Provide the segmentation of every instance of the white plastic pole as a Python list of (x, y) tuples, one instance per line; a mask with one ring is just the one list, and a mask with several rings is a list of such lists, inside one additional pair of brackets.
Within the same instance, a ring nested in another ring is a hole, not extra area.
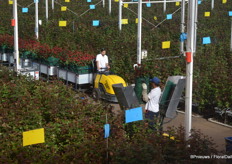
[(142, 0), (138, 0), (138, 27), (137, 42), (137, 64), (140, 65), (141, 63), (141, 45), (142, 29)]
[(52, 10), (54, 10), (54, 0), (52, 0)]
[(112, 5), (111, 4), (111, 0), (109, 0), (109, 14), (111, 14), (111, 9)]
[(48, 22), (48, 0), (45, 0), (45, 2), (46, 8), (45, 6), (46, 10), (46, 19)]
[(193, 52), (195, 55), (196, 51), (196, 47), (197, 33), (197, 28), (198, 16), (197, 18), (198, 14), (198, 0), (195, 0), (195, 11), (194, 26), (194, 47)]
[(15, 22), (14, 31), (14, 54), (15, 64), (15, 68), (14, 68), (16, 72), (18, 72), (19, 66), (19, 52), (18, 47), (19, 49), (18, 44), (18, 19), (17, 4), (17, 0), (14, 0), (13, 3), (13, 17)]
[(165, 14), (166, 10), (166, 0), (164, 0), (163, 3), (163, 11)]
[(40, 0), (35, 0), (35, 31), (36, 39), (40, 38), (39, 37), (39, 29), (38, 16), (38, 1)]
[(122, 0), (119, 0), (119, 29), (121, 32), (122, 26), (122, 21), (121, 23), (122, 17)]
[(230, 51), (232, 51), (232, 18), (231, 20), (231, 42), (230, 47)]
[(102, 0), (103, 9), (105, 6), (105, 0)]
[[(185, 0), (182, 0), (181, 5), (181, 33), (184, 33), (185, 31)], [(180, 44), (180, 51), (182, 55), (184, 52), (184, 41), (181, 41)]]
[(214, 0), (211, 0), (211, 8), (213, 11), (214, 7)]
[(186, 140), (188, 140), (191, 134), (192, 124), (192, 90), (193, 72), (193, 62), (194, 36), (194, 31), (195, 25), (194, 27), (195, 19), (195, 1), (197, 0), (190, 0), (188, 6), (188, 14), (187, 33), (187, 52), (188, 52), (192, 55), (190, 56), (191, 62), (186, 62), (186, 84), (185, 103), (185, 136)]

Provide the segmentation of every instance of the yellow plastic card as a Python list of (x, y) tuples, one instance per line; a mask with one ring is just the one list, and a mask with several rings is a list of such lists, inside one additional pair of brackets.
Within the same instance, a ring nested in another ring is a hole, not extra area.
[(59, 21), (59, 25), (60, 27), (64, 27), (67, 26), (67, 21)]
[(24, 132), (23, 133), (23, 146), (26, 146), (40, 143), (44, 143), (45, 141), (44, 128), (39, 129), (33, 130), (32, 130)]
[(70, 2), (70, 0), (65, 0), (65, 2)]
[(122, 24), (128, 24), (128, 19), (123, 19), (121, 20)]
[(227, 3), (227, 0), (222, 0), (223, 5), (224, 4)]
[(13, 0), (10, 0), (8, 1), (11, 6), (13, 4)]
[(115, 2), (119, 2), (119, 0), (114, 0)]
[(168, 137), (169, 137), (169, 134), (165, 133), (163, 133), (163, 136)]
[(210, 12), (205, 12), (204, 15), (206, 17), (210, 17)]
[(180, 2), (176, 2), (175, 5), (178, 6), (180, 5)]
[(162, 42), (162, 49), (166, 49), (170, 48), (170, 41), (166, 41)]
[(128, 4), (126, 3), (122, 5), (126, 8), (128, 8)]
[(155, 15), (154, 18), (154, 20), (157, 20), (158, 19)]
[(67, 6), (62, 6), (61, 9), (61, 11), (66, 11), (67, 10)]
[(135, 23), (138, 23), (138, 18), (136, 18)]

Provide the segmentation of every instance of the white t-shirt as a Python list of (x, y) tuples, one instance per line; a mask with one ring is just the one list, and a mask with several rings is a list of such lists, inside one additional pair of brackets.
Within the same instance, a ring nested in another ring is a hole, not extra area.
[(145, 108), (146, 109), (148, 110), (157, 113), (155, 112), (159, 112), (159, 100), (161, 95), (161, 91), (160, 87), (155, 87), (157, 88), (153, 88), (148, 95), (149, 100), (146, 105)]
[[(106, 55), (103, 56), (102, 54), (98, 54), (96, 58), (96, 61), (100, 62), (99, 63), (99, 67), (102, 68), (106, 68), (106, 64), (108, 63), (108, 56)], [(105, 71), (104, 69), (103, 71)]]

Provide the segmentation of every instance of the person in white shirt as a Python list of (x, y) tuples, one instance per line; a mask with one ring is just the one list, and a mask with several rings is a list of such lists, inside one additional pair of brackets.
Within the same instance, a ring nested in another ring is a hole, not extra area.
[(150, 80), (152, 88), (152, 89), (148, 95), (146, 94), (147, 92), (147, 87), (145, 83), (142, 84), (143, 88), (143, 94), (142, 92), (143, 98), (143, 100), (148, 103), (146, 103), (145, 108), (146, 113), (145, 114), (145, 118), (149, 120), (149, 126), (150, 128), (155, 130), (154, 123), (155, 125), (155, 119), (158, 117), (159, 113), (159, 101), (161, 94), (161, 90), (159, 86), (160, 84), (160, 79), (156, 77), (154, 77), (154, 78)]
[(109, 65), (108, 56), (106, 54), (106, 50), (104, 49), (102, 49), (100, 54), (97, 55), (96, 60), (97, 70), (100, 72), (109, 71), (110, 67)]

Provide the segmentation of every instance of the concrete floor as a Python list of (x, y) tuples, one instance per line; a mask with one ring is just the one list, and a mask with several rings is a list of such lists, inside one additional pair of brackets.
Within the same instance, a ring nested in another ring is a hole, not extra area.
[[(225, 137), (232, 137), (232, 128), (230, 128), (220, 125), (211, 122), (201, 117), (192, 117), (192, 125), (193, 129), (200, 130), (200, 132), (207, 136), (212, 138), (217, 147), (218, 150), (221, 151), (225, 151)], [(169, 122), (164, 124), (164, 128), (163, 126), (164, 131), (168, 128), (166, 127), (170, 127), (174, 126), (175, 127), (184, 126), (184, 114), (182, 113), (178, 113), (177, 117), (176, 117), (172, 120)], [(113, 111), (116, 115), (121, 112), (122, 112), (118, 104), (110, 104), (114, 107)], [(171, 119), (169, 119), (165, 118), (164, 122), (166, 122)]]

